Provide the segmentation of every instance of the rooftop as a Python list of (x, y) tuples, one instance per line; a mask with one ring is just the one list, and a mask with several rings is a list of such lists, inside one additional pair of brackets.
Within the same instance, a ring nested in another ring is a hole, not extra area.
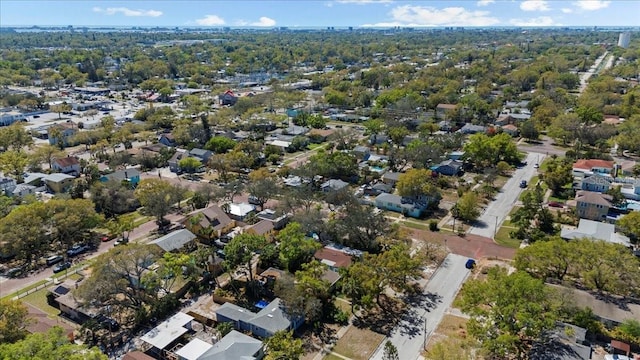
[(600, 168), (613, 169), (614, 165), (614, 161), (609, 161), (597, 159), (579, 159), (573, 164), (573, 168), (576, 169), (586, 170), (590, 171), (594, 168)]
[(186, 229), (182, 229), (170, 233), (152, 241), (151, 244), (156, 244), (165, 251), (168, 252), (180, 249), (185, 245), (196, 238), (196, 235)]
[(151, 330), (141, 337), (141, 340), (159, 349), (163, 349), (188, 331), (188, 326), (194, 318), (182, 312), (178, 312), (170, 318), (166, 320)]

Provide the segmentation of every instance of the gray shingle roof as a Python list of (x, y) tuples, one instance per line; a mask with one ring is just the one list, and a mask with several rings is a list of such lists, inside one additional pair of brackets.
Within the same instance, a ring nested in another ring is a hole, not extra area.
[(167, 252), (179, 249), (197, 237), (187, 229), (182, 229), (170, 233), (155, 240), (150, 243), (155, 244)]
[(253, 360), (257, 358), (253, 357), (262, 349), (262, 342), (258, 340), (234, 330), (233, 330), (224, 337), (198, 358), (200, 360)]

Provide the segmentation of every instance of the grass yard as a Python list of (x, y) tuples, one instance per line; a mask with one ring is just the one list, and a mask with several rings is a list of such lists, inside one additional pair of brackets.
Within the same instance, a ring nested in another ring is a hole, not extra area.
[(30, 290), (38, 287), (47, 282), (46, 280), (41, 280), (20, 290), (7, 295), (2, 298), (3, 299), (10, 299), (16, 296), (20, 293), (24, 293)]
[(467, 335), (466, 324), (468, 320), (464, 318), (448, 314), (446, 314), (435, 331), (427, 346), (427, 353), (434, 358), (449, 358), (453, 359), (464, 358), (470, 358), (471, 354), (476, 352), (476, 343)]
[(430, 230), (428, 223), (423, 224), (412, 221), (401, 221), (402, 225), (409, 228), (420, 230)]
[(61, 312), (57, 308), (50, 306), (47, 302), (46, 296), (47, 292), (47, 288), (43, 288), (24, 297), (20, 300), (31, 305), (46, 313), (51, 316), (56, 316)]
[(332, 351), (349, 358), (356, 360), (367, 360), (374, 352), (383, 340), (384, 340), (385, 336), (367, 329), (360, 329), (354, 326), (352, 326), (336, 344)]
[(520, 240), (511, 238), (510, 233), (516, 228), (508, 227), (503, 225), (498, 231), (495, 238), (495, 242), (500, 245), (511, 248), (518, 249), (520, 246)]
[(349, 318), (352, 314), (351, 310), (351, 306), (348, 302), (348, 300), (341, 298), (336, 298), (334, 301), (335, 306), (341, 310), (349, 315)]

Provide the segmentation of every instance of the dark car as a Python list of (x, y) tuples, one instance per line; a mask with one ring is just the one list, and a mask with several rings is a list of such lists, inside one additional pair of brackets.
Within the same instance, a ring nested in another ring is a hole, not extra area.
[(63, 271), (71, 267), (71, 263), (67, 261), (68, 262), (61, 263), (53, 267), (53, 273), (58, 273)]
[(470, 269), (474, 269), (476, 266), (476, 261), (473, 259), (468, 259), (465, 264), (465, 268)]
[(549, 207), (562, 208), (564, 207), (564, 204), (559, 202), (549, 202), (548, 205)]
[(119, 323), (115, 320), (106, 316), (99, 314), (94, 318), (103, 329), (107, 329), (111, 331), (117, 331), (120, 327)]
[(90, 250), (90, 246), (83, 244), (77, 244), (79, 245), (74, 245), (71, 249), (67, 250), (67, 255), (70, 257), (76, 256), (81, 254)]
[(47, 258), (46, 261), (47, 266), (51, 266), (61, 262), (64, 260), (64, 257), (60, 255), (54, 255)]
[(527, 182), (526, 180), (522, 180), (520, 183), (519, 187), (522, 188), (526, 188), (527, 186)]
[(11, 278), (15, 278), (19, 277), (24, 274), (25, 268), (24, 266), (18, 266), (20, 267), (15, 267), (10, 269), (6, 272), (6, 276)]

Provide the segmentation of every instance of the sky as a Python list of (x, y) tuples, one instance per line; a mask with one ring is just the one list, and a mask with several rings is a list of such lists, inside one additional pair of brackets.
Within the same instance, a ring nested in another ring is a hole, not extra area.
[(276, 27), (283, 26), (292, 28), (325, 27), (375, 27), (492, 26), (640, 26), (640, 0), (587, 0), (583, 1), (539, 0), (475, 0), (457, 1), (413, 0), (232, 0), (137, 0), (123, 1), (101, 0), (0, 0), (0, 26), (164, 26), (193, 27), (197, 26), (220, 27)]

